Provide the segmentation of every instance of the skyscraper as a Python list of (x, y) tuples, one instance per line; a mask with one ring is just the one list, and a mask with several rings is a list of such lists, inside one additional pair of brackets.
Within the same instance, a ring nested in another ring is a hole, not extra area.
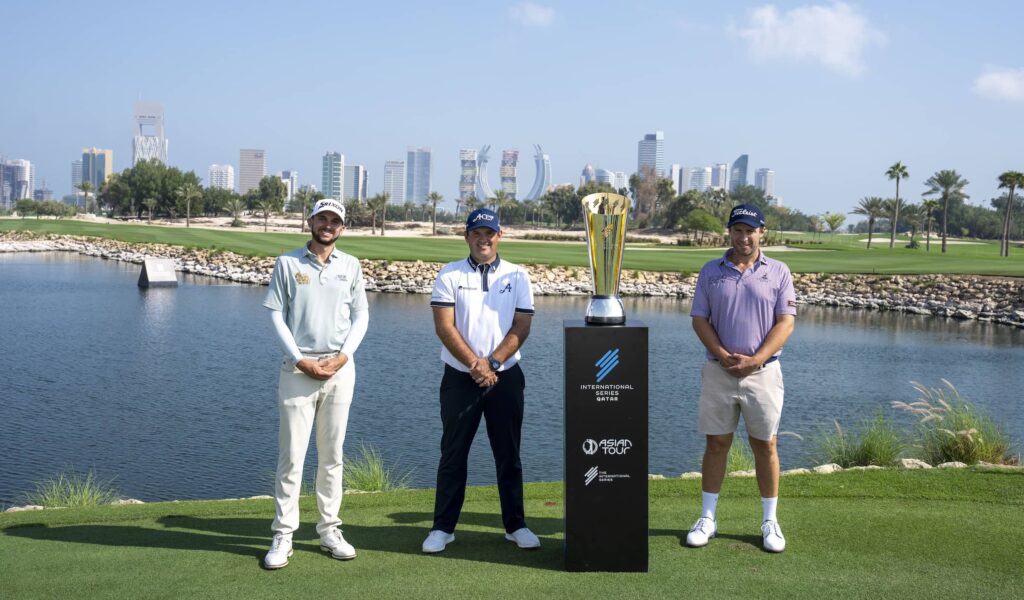
[(384, 193), (388, 195), (390, 204), (404, 204), (405, 200), (406, 180), (406, 165), (404, 161), (386, 161), (384, 167), (383, 181), (384, 189)]
[(18, 200), (26, 199), (31, 200), (34, 188), (34, 170), (31, 161), (20, 159), (6, 160), (0, 160), (0, 207), (11, 210)]
[(595, 181), (599, 184), (605, 184), (614, 187), (615, 177), (613, 172), (609, 170), (601, 168), (595, 169)]
[(596, 181), (596, 173), (595, 169), (592, 165), (588, 163), (581, 171), (580, 180), (579, 186), (581, 187), (592, 181)]
[(719, 189), (727, 189), (728, 174), (729, 168), (728, 164), (724, 163), (716, 163), (712, 168), (711, 187)]
[(260, 180), (267, 175), (267, 166), (266, 162), (265, 151), (261, 149), (240, 149), (239, 188), (239, 193), (244, 195), (250, 191), (259, 187)]
[(503, 150), (502, 155), (502, 160), (499, 173), (501, 180), (501, 188), (509, 198), (515, 200), (518, 192), (517, 174), (518, 150)]
[(525, 200), (535, 200), (544, 195), (551, 186), (551, 169), (550, 156), (544, 153), (540, 145), (534, 144), (535, 152), (534, 158), (536, 171), (536, 179), (528, 195)]
[(323, 156), (322, 165), (322, 180), (321, 191), (326, 198), (341, 199), (344, 191), (345, 173), (345, 159), (344, 155), (338, 152), (328, 152)]
[(147, 160), (155, 158), (166, 164), (168, 159), (168, 141), (165, 136), (164, 123), (164, 113), (160, 102), (139, 101), (134, 104), (132, 150), (132, 162), (133, 166), (141, 160)]
[(613, 186), (617, 190), (627, 190), (627, 194), (629, 185), (628, 177), (624, 171), (618, 171), (614, 173), (614, 182)]
[(344, 200), (357, 200), (360, 202), (366, 202), (366, 196), (367, 171), (363, 165), (352, 165), (345, 167), (344, 182)]
[(657, 176), (660, 177), (665, 177), (664, 148), (664, 134), (661, 130), (651, 134), (646, 134), (643, 139), (638, 142), (638, 162), (637, 173), (642, 172), (644, 166), (648, 166), (653, 167)]
[(682, 178), (683, 176), (685, 190), (694, 190), (700, 192), (706, 191), (711, 187), (712, 167), (684, 167)]
[(286, 185), (287, 190), (286, 197), (286, 202), (290, 202), (293, 198), (295, 193), (300, 189), (298, 179), (298, 170), (283, 170), (279, 176)]
[(95, 148), (86, 148), (82, 150), (81, 173), (81, 177), (83, 182), (87, 181), (91, 183), (94, 192), (98, 192), (106, 181), (111, 177), (113, 173), (112, 150), (106, 150)]
[(476, 187), (478, 175), (477, 152), (475, 149), (460, 149), (459, 155), (461, 166), (461, 171), (459, 185), (459, 198), (457, 210), (464, 206), (469, 198), (474, 195), (474, 191)]
[(754, 184), (757, 188), (763, 191), (766, 197), (775, 197), (775, 173), (772, 169), (766, 168), (756, 169)]
[(79, 186), (82, 181), (82, 160), (74, 160), (71, 164), (71, 194), (75, 195), (80, 193)]
[(675, 192), (677, 196), (681, 195), (684, 191), (682, 169), (681, 165), (677, 164), (672, 164), (669, 173), (670, 173), (669, 178), (672, 182)]
[(208, 169), (208, 187), (229, 190), (234, 190), (235, 182), (235, 176), (233, 166), (228, 164), (211, 164)]
[(747, 179), (748, 161), (748, 155), (744, 154), (738, 157), (732, 164), (729, 181), (729, 191), (734, 192), (740, 188), (748, 185)]
[(409, 147), (407, 152), (406, 175), (406, 193), (405, 200), (411, 201), (417, 204), (421, 204), (425, 201), (431, 190), (431, 151), (429, 147)]

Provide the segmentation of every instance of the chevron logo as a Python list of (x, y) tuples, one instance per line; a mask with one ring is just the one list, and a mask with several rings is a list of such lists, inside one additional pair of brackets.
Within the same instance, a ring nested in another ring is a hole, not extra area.
[(619, 365), (619, 349), (618, 348), (607, 351), (594, 365), (599, 368), (596, 378), (596, 382), (599, 383), (612, 371)]

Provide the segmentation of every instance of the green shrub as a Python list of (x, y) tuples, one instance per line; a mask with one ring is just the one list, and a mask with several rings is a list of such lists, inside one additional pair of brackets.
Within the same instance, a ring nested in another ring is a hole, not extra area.
[(411, 472), (398, 472), (387, 466), (380, 452), (372, 446), (360, 443), (357, 455), (344, 461), (344, 482), (347, 489), (369, 492), (388, 491), (407, 488)]
[(25, 503), (47, 507), (84, 507), (108, 504), (117, 500), (121, 497), (112, 480), (102, 480), (91, 470), (84, 474), (75, 472), (62, 472), (52, 478), (35, 483), (35, 491), (25, 494)]
[(1009, 459), (1011, 441), (1007, 432), (988, 415), (963, 398), (953, 384), (942, 378), (945, 387), (929, 388), (917, 382), (911, 382), (919, 394), (918, 400), (909, 404), (897, 400), (892, 403), (893, 407), (909, 412), (920, 418), (915, 433), (914, 448), (919, 451), (921, 459), (932, 465), (955, 461), (971, 464), (981, 462), (1001, 463)]
[(816, 455), (819, 460), (826, 463), (835, 463), (844, 468), (855, 466), (893, 466), (904, 449), (904, 444), (894, 425), (880, 412), (872, 419), (862, 421), (849, 433), (843, 431), (838, 421), (835, 421), (835, 433), (827, 431), (821, 433), (816, 440)]
[(734, 440), (729, 452), (726, 470), (727, 474), (736, 471), (747, 471), (755, 469), (754, 457), (748, 445), (743, 440)]

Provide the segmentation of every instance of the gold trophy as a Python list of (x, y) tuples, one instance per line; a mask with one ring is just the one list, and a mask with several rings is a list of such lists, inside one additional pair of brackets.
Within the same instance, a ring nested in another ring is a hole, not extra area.
[(602, 192), (587, 195), (582, 202), (593, 285), (593, 293), (584, 318), (587, 324), (620, 325), (626, 322), (622, 303), (618, 296), (619, 279), (625, 238), (626, 224), (631, 201), (623, 195)]

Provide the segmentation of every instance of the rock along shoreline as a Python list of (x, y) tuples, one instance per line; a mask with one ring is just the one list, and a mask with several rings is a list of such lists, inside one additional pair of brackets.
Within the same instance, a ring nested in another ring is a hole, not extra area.
[[(1024, 279), (958, 275), (883, 275), (794, 273), (797, 302), (803, 304), (899, 312), (997, 323), (1024, 329)], [(275, 261), (274, 257), (248, 257), (216, 249), (199, 249), (157, 244), (133, 243), (90, 237), (8, 232), (0, 235), (0, 253), (62, 251), (139, 264), (147, 257), (173, 259), (179, 272), (256, 285), (267, 285)], [(368, 291), (383, 293), (406, 293), (429, 294), (442, 263), (361, 260)], [(696, 282), (696, 276), (670, 272), (651, 272), (624, 270), (620, 283), (620, 295), (627, 296), (691, 298)], [(536, 295), (582, 296), (591, 294), (589, 268), (527, 265)]]

